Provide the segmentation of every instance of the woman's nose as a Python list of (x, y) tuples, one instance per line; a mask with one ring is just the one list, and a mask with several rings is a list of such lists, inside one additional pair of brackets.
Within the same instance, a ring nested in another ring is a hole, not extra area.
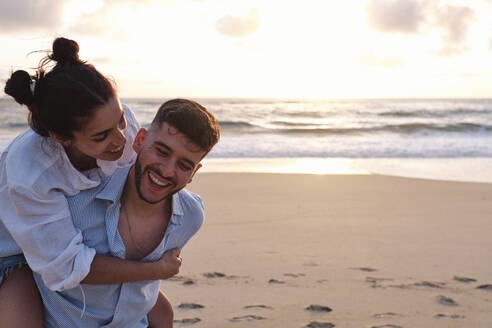
[(119, 145), (123, 144), (126, 142), (126, 138), (124, 134), (124, 129), (116, 129), (114, 136), (113, 143)]

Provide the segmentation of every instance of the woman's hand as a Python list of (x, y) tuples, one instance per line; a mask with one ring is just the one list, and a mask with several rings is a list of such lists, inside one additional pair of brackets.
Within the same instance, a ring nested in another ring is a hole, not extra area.
[(179, 273), (179, 270), (182, 263), (182, 259), (180, 255), (181, 250), (178, 248), (174, 248), (164, 253), (160, 260), (156, 262), (158, 269), (160, 273), (160, 279), (168, 279)]

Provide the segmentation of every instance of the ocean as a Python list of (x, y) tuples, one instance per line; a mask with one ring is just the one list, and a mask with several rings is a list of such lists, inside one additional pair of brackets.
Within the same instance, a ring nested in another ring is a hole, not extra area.
[[(218, 118), (221, 128), (221, 141), (207, 157), (203, 170), (208, 172), (221, 171), (236, 172), (241, 171), (334, 174), (362, 174), (373, 173), (437, 179), (485, 182), (492, 182), (492, 99), (371, 99), (349, 100), (290, 100), (248, 99), (194, 99), (209, 109)], [(18, 105), (9, 97), (0, 98), (0, 149), (4, 148), (13, 137), (27, 128), (27, 108)], [(142, 126), (148, 127), (156, 110), (166, 99), (123, 99), (122, 102), (128, 105), (135, 113)]]

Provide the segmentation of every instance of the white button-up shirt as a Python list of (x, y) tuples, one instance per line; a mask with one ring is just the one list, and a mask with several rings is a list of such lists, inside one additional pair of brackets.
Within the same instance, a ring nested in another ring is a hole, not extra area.
[(84, 244), (81, 232), (73, 224), (66, 197), (75, 195), (82, 190), (93, 188), (100, 184), (100, 171), (106, 175), (112, 174), (118, 167), (126, 166), (134, 162), (136, 155), (132, 148), (133, 141), (140, 127), (133, 113), (127, 106), (123, 105), (127, 126), (125, 130), (126, 143), (123, 155), (118, 161), (97, 161), (99, 168), (82, 173), (73, 167), (62, 146), (50, 138), (42, 137), (30, 129), (16, 137), (2, 153), (0, 159), (0, 257), (24, 253), (28, 263), (33, 271), (39, 273), (47, 287), (53, 290), (70, 289), (79, 284), (89, 272), (91, 263), (96, 250)]

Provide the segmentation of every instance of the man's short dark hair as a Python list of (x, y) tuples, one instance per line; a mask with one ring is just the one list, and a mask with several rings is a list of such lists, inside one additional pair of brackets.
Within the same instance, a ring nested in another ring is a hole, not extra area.
[(186, 99), (173, 99), (162, 104), (152, 122), (152, 126), (160, 127), (163, 123), (167, 123), (177, 129), (204, 151), (208, 153), (218, 141), (220, 137), (220, 131), (218, 123), (215, 118), (206, 108), (194, 101)]

